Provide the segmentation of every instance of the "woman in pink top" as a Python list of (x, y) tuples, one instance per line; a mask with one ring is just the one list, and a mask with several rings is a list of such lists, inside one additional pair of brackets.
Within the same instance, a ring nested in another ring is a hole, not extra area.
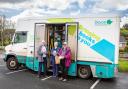
[(58, 54), (61, 59), (60, 62), (62, 74), (61, 78), (59, 78), (59, 80), (66, 81), (67, 81), (68, 70), (70, 66), (71, 62), (71, 51), (69, 47), (67, 46), (67, 42), (65, 42), (64, 41), (63, 46), (59, 51)]

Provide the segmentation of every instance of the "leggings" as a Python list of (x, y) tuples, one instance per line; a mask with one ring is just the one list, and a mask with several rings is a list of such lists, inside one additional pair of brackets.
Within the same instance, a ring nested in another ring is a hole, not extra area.
[(44, 69), (44, 75), (47, 75), (47, 61), (46, 57), (42, 59), (45, 61), (43, 62), (44, 66), (43, 65)]
[(62, 74), (61, 78), (62, 76), (65, 80), (66, 79), (68, 78), (67, 74), (68, 76), (68, 71), (69, 67), (66, 67), (65, 64), (65, 59), (62, 59), (60, 62)]

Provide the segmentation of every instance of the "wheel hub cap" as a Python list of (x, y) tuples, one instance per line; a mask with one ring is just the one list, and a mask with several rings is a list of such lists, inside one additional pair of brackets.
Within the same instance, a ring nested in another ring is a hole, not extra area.
[(11, 67), (13, 67), (17, 64), (16, 63), (15, 61), (11, 61), (10, 64)]
[(81, 72), (80, 70), (81, 74), (86, 75), (88, 74), (86, 69), (85, 68), (81, 68)]

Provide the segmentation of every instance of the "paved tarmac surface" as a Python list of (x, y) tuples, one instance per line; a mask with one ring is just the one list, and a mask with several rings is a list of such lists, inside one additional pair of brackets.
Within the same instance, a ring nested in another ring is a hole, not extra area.
[[(92, 78), (87, 80), (73, 77), (72, 76), (68, 82), (63, 82), (58, 80), (58, 78), (48, 77), (40, 79), (36, 77), (37, 75), (37, 73), (27, 69), (20, 69), (23, 71), (16, 71), (16, 72), (8, 70), (5, 63), (2, 59), (1, 53), (0, 55), (0, 89), (89, 89), (95, 84), (98, 79), (96, 78)], [(101, 79), (96, 85), (93, 89), (128, 89), (128, 73), (119, 73), (117, 78), (111, 79)], [(47, 76), (51, 76), (50, 74)]]

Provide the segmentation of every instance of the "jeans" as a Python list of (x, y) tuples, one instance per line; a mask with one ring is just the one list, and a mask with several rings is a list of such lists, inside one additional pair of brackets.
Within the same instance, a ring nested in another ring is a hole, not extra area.
[(55, 58), (54, 60), (53, 58), (54, 61), (52, 61), (52, 64), (53, 76), (58, 76), (58, 64), (55, 63)]
[(43, 64), (44, 72), (44, 77), (47, 73), (47, 59), (45, 58), (43, 58), (44, 62), (39, 62), (38, 74), (40, 78), (41, 77), (42, 67)]
[(43, 62), (39, 62), (38, 73), (39, 77), (41, 77), (42, 68)]

